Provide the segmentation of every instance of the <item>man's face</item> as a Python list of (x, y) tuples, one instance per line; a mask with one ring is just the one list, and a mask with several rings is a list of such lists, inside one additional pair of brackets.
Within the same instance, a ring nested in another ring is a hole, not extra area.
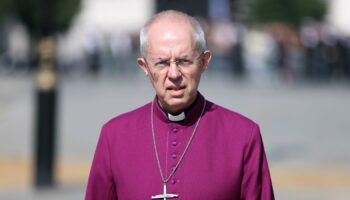
[(139, 58), (138, 63), (147, 76), (149, 77), (155, 90), (161, 104), (167, 111), (175, 113), (187, 108), (196, 98), (198, 86), (202, 72), (207, 68), (211, 55), (209, 51), (201, 52), (195, 51), (195, 43), (193, 39), (193, 34), (191, 26), (186, 23), (173, 23), (168, 21), (152, 24), (148, 32), (148, 39), (147, 56), (144, 58)]

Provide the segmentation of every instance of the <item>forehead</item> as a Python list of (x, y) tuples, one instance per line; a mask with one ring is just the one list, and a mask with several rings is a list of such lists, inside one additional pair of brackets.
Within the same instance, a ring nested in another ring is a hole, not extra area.
[(176, 21), (166, 20), (162, 20), (156, 22), (150, 26), (148, 32), (147, 36), (148, 42), (148, 50), (151, 54), (155, 53), (159, 54), (160, 53), (182, 53), (186, 52), (193, 51), (195, 46), (194, 36), (194, 32), (192, 27), (188, 21), (180, 20), (182, 21), (174, 20)]

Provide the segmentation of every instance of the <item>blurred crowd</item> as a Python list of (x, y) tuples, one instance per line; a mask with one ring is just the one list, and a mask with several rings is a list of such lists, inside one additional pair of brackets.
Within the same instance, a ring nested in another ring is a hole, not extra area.
[(284, 80), (292, 80), (301, 77), (311, 80), (350, 79), (350, 35), (342, 35), (331, 25), (327, 23), (308, 21), (303, 24), (299, 30), (296, 30), (285, 24), (280, 24), (278, 23), (267, 26), (265, 30), (272, 39), (273, 44), (272, 63), (280, 77)]
[[(243, 24), (226, 20), (220, 20), (212, 22), (199, 18), (207, 35), (208, 47), (213, 53), (213, 58), (209, 68), (209, 73), (214, 72), (232, 73), (232, 76), (243, 78), (251, 76), (258, 76), (263, 73), (286, 82), (294, 82), (300, 80), (350, 80), (350, 35), (339, 34), (336, 29), (329, 24), (324, 22), (307, 21), (298, 29), (283, 23), (274, 23), (262, 26), (248, 27)], [(63, 75), (84, 74), (96, 76), (103, 72), (119, 74), (134, 72), (137, 68), (135, 61), (139, 50), (138, 32), (103, 32), (98, 29), (84, 29), (77, 27), (65, 34), (57, 35), (57, 42), (56, 61), (57, 71)], [(22, 73), (31, 74), (37, 67), (35, 42), (31, 39), (23, 25), (15, 21), (10, 21), (0, 26), (0, 75), (6, 75)]]

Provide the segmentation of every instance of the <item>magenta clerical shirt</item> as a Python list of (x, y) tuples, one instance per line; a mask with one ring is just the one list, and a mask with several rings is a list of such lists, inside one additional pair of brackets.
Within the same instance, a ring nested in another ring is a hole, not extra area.
[[(174, 199), (190, 200), (274, 200), (273, 192), (268, 165), (258, 125), (241, 115), (207, 101), (204, 113), (192, 142), (179, 167), (167, 185), (167, 192), (180, 195)], [(151, 196), (163, 193), (162, 181), (156, 159), (151, 129), (151, 102), (142, 107), (130, 112), (119, 116), (111, 120), (103, 126), (94, 157), (91, 169), (86, 192), (85, 200), (150, 200)], [(186, 113), (185, 121), (177, 123), (169, 121), (166, 114), (157, 103), (154, 103), (154, 128), (160, 163), (165, 177), (168, 176), (183, 152), (188, 142), (203, 107), (205, 99), (200, 93), (195, 103)]]

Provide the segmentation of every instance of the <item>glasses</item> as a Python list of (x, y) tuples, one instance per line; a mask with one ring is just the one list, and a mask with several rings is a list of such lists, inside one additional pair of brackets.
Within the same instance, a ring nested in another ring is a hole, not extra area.
[(181, 58), (176, 58), (175, 60), (167, 59), (160, 59), (157, 61), (153, 63), (147, 62), (146, 58), (144, 58), (147, 64), (148, 64), (153, 68), (159, 70), (161, 70), (169, 68), (171, 65), (171, 63), (173, 63), (179, 68), (182, 70), (187, 69), (194, 65), (194, 64), (196, 61), (201, 59), (204, 53), (203, 51), (197, 58), (189, 58), (185, 57)]

